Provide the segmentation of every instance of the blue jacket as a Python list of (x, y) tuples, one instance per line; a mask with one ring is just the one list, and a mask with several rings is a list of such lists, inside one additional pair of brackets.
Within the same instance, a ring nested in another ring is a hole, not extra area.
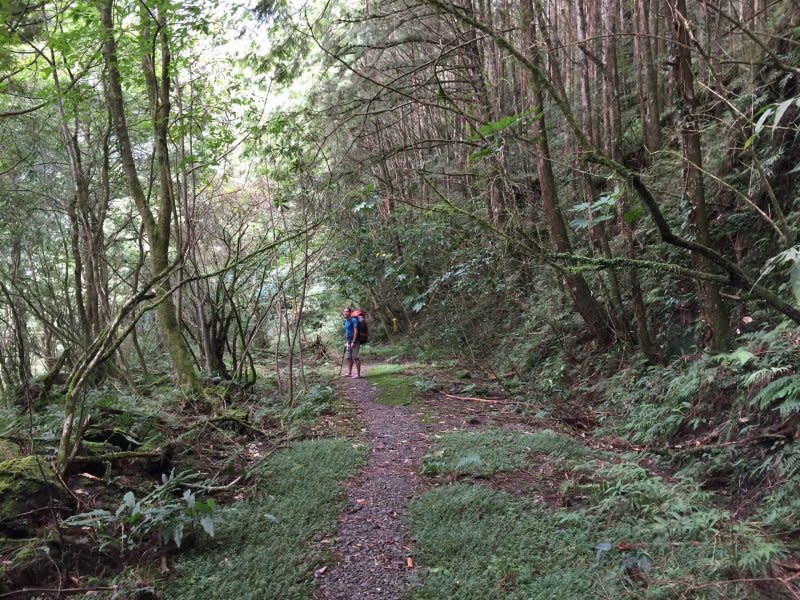
[(356, 334), (358, 327), (358, 319), (355, 317), (351, 317), (344, 320), (344, 327), (345, 337), (347, 342), (352, 342), (356, 336)]

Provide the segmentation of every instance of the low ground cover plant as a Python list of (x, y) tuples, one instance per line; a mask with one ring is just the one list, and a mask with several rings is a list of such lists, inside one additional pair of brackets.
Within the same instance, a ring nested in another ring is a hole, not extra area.
[(343, 504), (342, 481), (353, 475), (364, 460), (364, 450), (345, 440), (320, 439), (300, 442), (274, 455), (262, 465), (257, 473), (256, 492), (253, 499), (220, 509), (216, 536), (212, 542), (189, 553), (177, 562), (174, 575), (167, 585), (166, 597), (176, 600), (224, 599), (231, 598), (311, 598), (314, 569), (324, 565), (328, 557), (317, 543), (335, 528), (335, 522)]
[(386, 364), (370, 367), (368, 374), (369, 381), (378, 389), (378, 403), (390, 406), (406, 406), (415, 402), (417, 398), (417, 389), (409, 372), (412, 367), (407, 365)]
[[(413, 530), (426, 572), (418, 580), (413, 599), (554, 598), (708, 598), (761, 597), (750, 584), (754, 578), (766, 577), (771, 561), (785, 552), (781, 543), (767, 536), (756, 523), (738, 522), (729, 512), (716, 506), (713, 497), (688, 479), (668, 480), (637, 464), (638, 454), (620, 456), (588, 450), (568, 437), (548, 431), (531, 434), (491, 431), (483, 433), (447, 433), (424, 463), (424, 473), (459, 476), (457, 485), (438, 485), (413, 501), (410, 511)], [(501, 472), (531, 470), (542, 455), (558, 462), (561, 472), (560, 498), (546, 498), (535, 489), (506, 491), (488, 484)]]

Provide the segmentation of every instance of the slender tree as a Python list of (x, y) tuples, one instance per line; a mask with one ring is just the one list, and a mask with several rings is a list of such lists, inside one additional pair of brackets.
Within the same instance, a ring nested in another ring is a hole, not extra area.
[[(552, 245), (557, 252), (571, 253), (571, 246), (563, 215), (558, 202), (558, 191), (552, 166), (545, 111), (544, 93), (537, 78), (532, 78), (530, 82), (529, 95), (532, 112), (539, 116), (532, 123), (535, 142), (536, 165), (542, 204)], [(592, 336), (602, 343), (610, 342), (610, 331), (600, 306), (594, 298), (586, 281), (581, 275), (566, 273), (563, 276), (565, 286)], [(540, 69), (541, 65), (538, 50), (532, 46), (527, 53), (527, 57), (531, 64)], [(531, 19), (530, 24), (532, 31), (536, 31), (536, 21)]]
[[(171, 58), (167, 9), (159, 5), (153, 13), (144, 3), (140, 9), (140, 40), (141, 61), (150, 103), (150, 115), (153, 125), (152, 140), (155, 150), (154, 162), (157, 174), (159, 202), (157, 212), (153, 212), (140, 180), (129, 134), (123, 97), (122, 78), (120, 71), (113, 12), (113, 0), (104, 0), (98, 4), (104, 30), (103, 51), (107, 76), (107, 99), (113, 118), (123, 168), (131, 195), (145, 228), (150, 248), (150, 260), (153, 272), (157, 274), (166, 273), (170, 267), (170, 242), (174, 203), (168, 144), (168, 135), (171, 100)], [(176, 380), (183, 387), (191, 390), (197, 386), (197, 378), (191, 355), (183, 335), (175, 304), (170, 295), (169, 279), (159, 284), (158, 293), (163, 298), (157, 309), (162, 334), (170, 356)]]
[[(710, 217), (705, 195), (701, 135), (692, 64), (690, 32), (691, 23), (688, 19), (685, 0), (674, 0), (672, 7), (673, 26), (676, 57), (673, 68), (673, 72), (681, 110), (680, 130), (683, 147), (685, 182), (685, 194), (692, 208), (689, 219), (699, 243), (708, 248), (714, 247), (710, 230)], [(706, 335), (708, 346), (712, 351), (721, 352), (728, 349), (731, 335), (727, 309), (717, 286), (707, 281), (698, 283), (699, 297), (707, 330)], [(702, 271), (709, 270), (711, 266), (709, 258), (694, 251), (693, 261), (696, 268)]]

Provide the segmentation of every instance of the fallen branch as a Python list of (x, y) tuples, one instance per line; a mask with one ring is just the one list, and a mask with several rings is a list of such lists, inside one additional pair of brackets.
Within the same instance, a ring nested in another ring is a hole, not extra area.
[(681, 445), (672, 446), (671, 449), (680, 453), (693, 454), (709, 450), (721, 449), (727, 447), (740, 446), (764, 440), (783, 440), (787, 439), (787, 435), (779, 433), (764, 433), (737, 440), (712, 444), (702, 444), (689, 446)]
[(243, 475), (239, 475), (226, 485), (214, 486), (203, 485), (203, 484), (184, 483), (183, 486), (188, 488), (195, 489), (207, 492), (211, 492), (222, 491), (229, 489), (238, 483), (242, 479)]
[(213, 425), (219, 423), (231, 423), (243, 429), (249, 430), (262, 436), (269, 439), (276, 436), (252, 424), (248, 421), (239, 417), (231, 415), (220, 415), (208, 419), (206, 422)]
[(134, 458), (152, 458), (161, 459), (165, 453), (161, 450), (155, 451), (124, 451), (107, 453), (107, 454), (93, 456), (89, 455), (83, 455), (74, 457), (74, 462), (79, 463), (85, 463), (92, 464), (122, 460)]
[(507, 404), (507, 401), (502, 400), (498, 399), (487, 399), (475, 397), (461, 396), (445, 393), (443, 391), (443, 395), (448, 398), (469, 401), (479, 402), (493, 404)]
[(0, 598), (7, 598), (20, 595), (25, 595), (29, 598), (28, 594), (49, 594), (53, 593), (60, 594), (79, 594), (101, 591), (113, 591), (119, 589), (114, 586), (108, 586), (104, 587), (69, 588), (24, 588), (0, 594)]
[(288, 443), (281, 443), (271, 448), (262, 456), (255, 462), (247, 468), (244, 475), (248, 478), (252, 475), (256, 468), (262, 464), (265, 461), (272, 455), (279, 450), (289, 447)]

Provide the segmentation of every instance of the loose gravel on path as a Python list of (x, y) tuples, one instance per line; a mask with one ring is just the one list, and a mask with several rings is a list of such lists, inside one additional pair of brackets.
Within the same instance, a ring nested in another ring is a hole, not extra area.
[(428, 446), (426, 431), (416, 413), (406, 407), (385, 406), (376, 402), (376, 392), (367, 379), (343, 378), (345, 393), (357, 407), (364, 426), (370, 449), (368, 464), (348, 486), (346, 507), (339, 520), (333, 547), (337, 560), (333, 566), (318, 573), (319, 586), (315, 597), (319, 600), (392, 600), (401, 598), (408, 588), (410, 575), (415, 567), (413, 552), (405, 526), (405, 505), (420, 488), (419, 467)]

